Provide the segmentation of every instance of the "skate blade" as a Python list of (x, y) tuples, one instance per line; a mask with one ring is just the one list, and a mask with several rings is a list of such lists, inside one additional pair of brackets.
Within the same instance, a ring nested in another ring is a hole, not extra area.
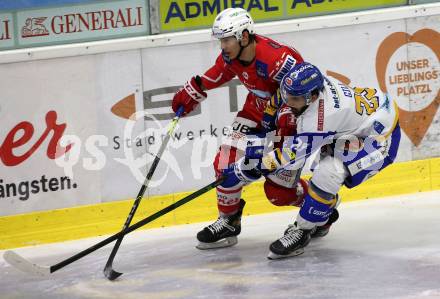
[(320, 232), (316, 233), (313, 235), (311, 235), (312, 240), (313, 239), (326, 237), (325, 236), (330, 232), (328, 231), (324, 232)]
[(210, 243), (199, 242), (199, 243), (196, 247), (197, 249), (202, 250), (212, 249), (229, 247), (234, 245), (237, 244), (238, 241), (236, 236), (232, 236), (234, 237), (228, 237), (223, 239), (216, 242)]
[(273, 260), (282, 259), (296, 256), (300, 255), (304, 253), (304, 248), (300, 248), (287, 255), (280, 255), (276, 254), (271, 251), (267, 257), (268, 259)]

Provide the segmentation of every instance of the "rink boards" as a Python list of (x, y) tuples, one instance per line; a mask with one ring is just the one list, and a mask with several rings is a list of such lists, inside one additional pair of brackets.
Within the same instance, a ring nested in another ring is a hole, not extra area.
[[(0, 217), (0, 249), (11, 248), (76, 239), (106, 234), (112, 234), (119, 230), (132, 205), (133, 200), (127, 200), (108, 203), (47, 211), (10, 216)], [(372, 198), (434, 190), (440, 189), (440, 158), (396, 163), (356, 188), (350, 190), (344, 187), (340, 194), (343, 202)], [(215, 199), (215, 193), (211, 191), (195, 200), (164, 216), (144, 227), (149, 228), (175, 225), (212, 220), (217, 217), (217, 211)], [(262, 182), (257, 182), (246, 187), (243, 194), (248, 203), (245, 210), (245, 215), (259, 214), (292, 209), (291, 207), (276, 207), (270, 204), (266, 198), (262, 186)], [(182, 198), (190, 192), (158, 196), (152, 196), (144, 199), (139, 208), (133, 222), (152, 214), (157, 211)]]
[[(210, 67), (219, 53), (219, 43), (211, 39), (208, 30), (73, 45), (0, 52), (0, 120), (0, 249), (73, 239), (115, 232), (120, 229), (139, 189), (161, 143), (160, 134), (171, 120), (170, 100), (173, 93), (190, 77)], [(343, 201), (438, 189), (439, 182), (440, 128), (440, 94), (440, 3), (423, 5), (258, 24), (258, 32), (293, 46), (308, 60), (319, 66), (323, 72), (352, 86), (375, 86), (389, 93), (399, 106), (400, 124), (403, 132), (396, 165), (355, 190), (343, 191)], [(136, 217), (144, 217), (212, 181), (213, 177), (212, 162), (219, 145), (244, 101), (247, 91), (236, 79), (219, 88), (208, 92), (208, 98), (194, 114), (181, 120), (173, 140), (169, 143)], [(211, 192), (153, 224), (149, 227), (181, 224), (216, 218), (215, 194)], [(254, 214), (281, 210), (270, 205), (263, 194), (261, 182), (246, 188), (244, 196), (249, 202), (245, 213)], [(145, 111), (134, 123), (129, 116), (135, 111)]]

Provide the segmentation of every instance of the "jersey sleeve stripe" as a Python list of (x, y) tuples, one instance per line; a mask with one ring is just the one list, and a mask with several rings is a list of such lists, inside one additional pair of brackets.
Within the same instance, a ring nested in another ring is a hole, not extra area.
[(220, 73), (218, 77), (215, 79), (213, 79), (209, 77), (204, 74), (205, 75), (202, 75), (203, 78), (213, 83), (215, 83), (219, 82), (223, 75), (223, 73)]
[(283, 63), (283, 64), (277, 73), (275, 74), (274, 79), (274, 80), (279, 81), (281, 81), (284, 76), (296, 63), (297, 62), (295, 58), (290, 55), (287, 55)]

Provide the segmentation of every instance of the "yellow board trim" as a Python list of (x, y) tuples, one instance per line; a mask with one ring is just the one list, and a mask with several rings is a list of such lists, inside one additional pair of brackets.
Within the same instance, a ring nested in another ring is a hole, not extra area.
[[(133, 200), (121, 201), (39, 212), (17, 215), (0, 217), (0, 249), (5, 249), (77, 239), (115, 233), (120, 230), (131, 208)], [(410, 193), (435, 190), (440, 189), (440, 157), (432, 159), (395, 163), (358, 187), (351, 189), (343, 188), (340, 193), (342, 202)], [(212, 191), (149, 224), (145, 228), (161, 227), (214, 220), (217, 216), (216, 199), (214, 191)], [(264, 195), (263, 182), (258, 181), (244, 189), (243, 196), (248, 203), (245, 210), (245, 215), (249, 215), (297, 209), (292, 207), (278, 207), (271, 205)], [(191, 193), (185, 192), (145, 198), (141, 203), (133, 223), (157, 211)], [(292, 211), (292, 216), (296, 215), (296, 211)]]

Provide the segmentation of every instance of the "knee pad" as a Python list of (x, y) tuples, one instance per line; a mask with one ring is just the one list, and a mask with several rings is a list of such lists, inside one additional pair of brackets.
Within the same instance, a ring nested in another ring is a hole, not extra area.
[(247, 145), (247, 134), (250, 134), (251, 130), (257, 127), (258, 123), (252, 120), (253, 116), (249, 114), (244, 110), (240, 111), (232, 124), (232, 130), (224, 140), (214, 160), (214, 166), (215, 172), (217, 176), (232, 163), (237, 161), (243, 154), (246, 149)]
[(213, 164), (216, 176), (219, 176), (222, 172), (223, 170), (227, 169), (230, 164), (233, 163), (239, 158), (237, 154), (237, 148), (228, 146), (222, 145), (217, 153), (214, 160)]
[[(227, 188), (220, 186), (217, 187), (217, 203), (218, 209), (221, 214), (229, 215), (235, 213), (239, 206), (241, 195), (242, 189), (243, 188), (239, 185)], [(223, 170), (227, 168), (229, 164), (235, 162), (238, 157), (236, 148), (222, 145), (217, 153), (213, 164), (215, 172), (217, 177), (222, 174)]]
[(313, 171), (313, 175), (311, 181), (314, 186), (326, 193), (333, 194), (338, 194), (339, 190), (348, 176), (348, 172), (345, 167), (342, 161), (332, 156), (326, 156), (322, 159), (321, 159), (316, 167)]
[(307, 184), (304, 180), (300, 179), (300, 181), (294, 187), (290, 188), (284, 187), (277, 184), (270, 180), (271, 179), (266, 178), (264, 185), (264, 189), (266, 196), (270, 202), (276, 206), (296, 206), (298, 207), (302, 205), (304, 200), (305, 194), (307, 194)]
[(335, 207), (337, 203), (337, 196), (333, 194), (328, 193), (320, 189), (311, 182), (309, 186), (308, 193), (304, 199), (304, 203), (300, 210), (299, 215), (297, 219), (298, 224), (301, 228), (308, 229), (312, 228), (317, 225), (322, 225), (326, 224), (329, 217)]

